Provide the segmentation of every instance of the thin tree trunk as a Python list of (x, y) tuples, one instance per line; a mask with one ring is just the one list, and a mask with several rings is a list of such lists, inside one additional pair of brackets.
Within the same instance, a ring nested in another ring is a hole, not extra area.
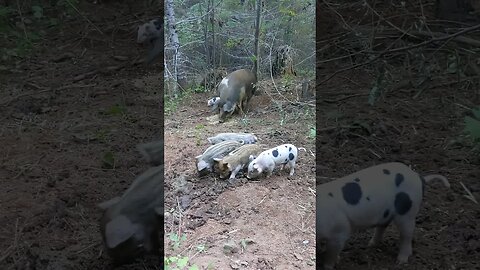
[(185, 59), (180, 49), (180, 44), (177, 33), (176, 28), (175, 14), (174, 11), (173, 0), (166, 0), (166, 13), (170, 38), (170, 42), (174, 50), (174, 65), (173, 63), (174, 71), (174, 75), (176, 79), (177, 84), (174, 85), (173, 93), (176, 98), (178, 95), (178, 91), (177, 86), (180, 86), (181, 90), (185, 89), (187, 83), (185, 71), (183, 69)]
[[(215, 15), (214, 0), (211, 0), (211, 4), (212, 12), (211, 16), (212, 32), (212, 67), (214, 71), (216, 68), (216, 61), (215, 54), (216, 50), (215, 29)], [(216, 80), (214, 83), (215, 83), (216, 86)]]
[(260, 60), (260, 55), (259, 40), (259, 36), (261, 20), (261, 16), (262, 0), (257, 0), (257, 10), (255, 36), (255, 54), (254, 67), (253, 71), (257, 78), (259, 78), (258, 73), (258, 64)]

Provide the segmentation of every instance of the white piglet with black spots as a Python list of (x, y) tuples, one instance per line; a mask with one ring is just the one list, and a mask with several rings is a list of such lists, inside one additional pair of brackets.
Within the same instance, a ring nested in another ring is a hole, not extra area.
[(250, 162), (248, 168), (247, 178), (250, 179), (256, 178), (262, 174), (262, 173), (266, 173), (268, 178), (272, 175), (274, 168), (278, 165), (282, 165), (282, 171), (287, 164), (290, 169), (290, 176), (293, 176), (298, 155), (298, 149), (292, 144), (283, 144), (276, 147), (264, 151), (257, 156), (250, 156)]
[(397, 263), (406, 263), (412, 252), (412, 242), (415, 225), (415, 220), (420, 208), (424, 191), (424, 185), (434, 179), (439, 179), (447, 188), (451, 187), (448, 181), (443, 175), (430, 175), (422, 177), (404, 164), (395, 162), (373, 166), (333, 181), (318, 185), (316, 189), (316, 231), (317, 243), (326, 240), (326, 250), (317, 256), (325, 269), (333, 269), (346, 242), (353, 231), (360, 229), (375, 228), (375, 232), (368, 245), (372, 247), (381, 241), (386, 228), (392, 221), (400, 232), (399, 252), (397, 258)]
[(210, 99), (207, 102), (207, 106), (210, 107), (211, 107), (219, 103), (220, 99), (220, 97), (214, 97)]

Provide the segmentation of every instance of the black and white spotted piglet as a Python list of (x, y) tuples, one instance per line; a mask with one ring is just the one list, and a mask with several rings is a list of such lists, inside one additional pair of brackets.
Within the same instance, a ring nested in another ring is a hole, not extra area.
[(214, 106), (216, 104), (220, 101), (220, 97), (214, 97), (210, 99), (209, 99), (207, 103), (207, 106), (210, 107)]
[[(271, 176), (276, 165), (282, 165), (282, 171), (288, 163), (290, 170), (290, 176), (293, 176), (296, 162), (298, 155), (298, 149), (292, 144), (283, 144), (281, 145), (264, 151), (257, 156), (250, 156), (250, 162), (248, 168), (247, 178), (250, 179), (256, 178), (263, 173), (267, 173), (267, 177)], [(304, 150), (306, 149), (300, 148)]]
[(393, 221), (400, 233), (400, 242), (397, 263), (406, 263), (412, 252), (412, 241), (415, 225), (415, 219), (420, 207), (424, 191), (424, 184), (434, 179), (440, 179), (446, 187), (450, 187), (448, 180), (440, 175), (421, 176), (402, 163), (393, 162), (370, 167), (336, 180), (317, 186), (316, 209), (316, 223), (317, 243), (322, 240), (326, 240), (326, 249), (321, 255), (317, 256), (325, 269), (332, 269), (338, 260), (338, 256), (353, 231), (357, 229), (376, 228), (375, 233), (369, 242), (370, 246), (378, 244), (382, 239), (386, 227)]

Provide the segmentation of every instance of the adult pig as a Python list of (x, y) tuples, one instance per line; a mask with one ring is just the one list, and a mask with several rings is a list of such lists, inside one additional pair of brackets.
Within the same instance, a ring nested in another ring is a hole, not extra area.
[(237, 107), (243, 114), (247, 106), (249, 101), (255, 92), (255, 85), (257, 81), (256, 74), (249, 70), (243, 69), (232, 72), (223, 79), (219, 85), (217, 91), (220, 97), (218, 103), (213, 106), (212, 111), (217, 110), (218, 108), (219, 115), (218, 113), (220, 123), (224, 122), (227, 117), (232, 115), (236, 111)]

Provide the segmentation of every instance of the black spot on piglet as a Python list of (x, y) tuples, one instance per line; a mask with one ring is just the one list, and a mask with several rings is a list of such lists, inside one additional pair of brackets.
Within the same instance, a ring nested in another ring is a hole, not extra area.
[(289, 148), (289, 152), (291, 152), (292, 148), (290, 146)]
[(390, 173), (390, 171), (386, 169), (384, 169), (383, 172), (384, 174), (389, 175)]
[(401, 185), (400, 184), (404, 181), (404, 176), (402, 174), (398, 173), (397, 172), (395, 179), (395, 183), (397, 187)]
[(351, 205), (357, 205), (360, 200), (362, 196), (362, 191), (360, 185), (356, 184), (358, 183), (348, 183), (343, 186), (342, 189), (343, 197), (346, 202)]
[(383, 215), (384, 218), (387, 218), (389, 215), (389, 209), (386, 209)]
[(275, 157), (277, 157), (279, 153), (277, 149), (276, 149), (272, 151), (272, 155)]
[(360, 179), (359, 178), (355, 178), (354, 181), (356, 182), (360, 182)]
[(333, 194), (330, 192), (329, 191), (328, 195), (333, 198)]
[(294, 154), (292, 153), (289, 154), (289, 159), (292, 160), (295, 158)]
[(409, 195), (404, 192), (400, 192), (396, 195), (394, 204), (396, 212), (401, 215), (403, 215), (407, 213), (411, 208), (412, 204), (412, 202), (409, 196)]

